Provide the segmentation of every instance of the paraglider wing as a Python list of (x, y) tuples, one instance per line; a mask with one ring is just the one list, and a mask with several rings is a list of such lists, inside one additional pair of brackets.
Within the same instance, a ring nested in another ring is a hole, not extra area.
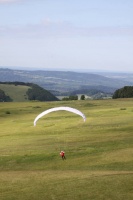
[(34, 126), (36, 126), (36, 123), (38, 120), (39, 119), (45, 115), (52, 112), (57, 111), (65, 110), (66, 111), (72, 112), (81, 116), (85, 122), (86, 118), (85, 115), (80, 111), (74, 108), (68, 107), (54, 107), (56, 108), (52, 108), (45, 111), (41, 113), (35, 118), (34, 122)]

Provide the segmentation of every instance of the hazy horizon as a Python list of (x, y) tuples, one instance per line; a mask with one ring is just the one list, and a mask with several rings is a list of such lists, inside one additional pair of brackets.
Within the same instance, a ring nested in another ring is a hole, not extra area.
[(15, 66), (17, 67), (9, 66), (4, 66), (6, 67), (0, 66), (0, 69), (4, 69), (19, 70), (34, 71), (59, 71), (70, 72), (85, 73), (114, 73), (118, 74), (116, 73), (123, 74), (133, 74), (133, 71), (125, 71), (127, 70), (123, 71), (119, 71), (107, 70), (102, 70), (86, 69), (73, 69), (75, 70), (69, 69), (70, 70), (65, 69), (61, 68), (63, 69), (58, 68), (54, 69), (56, 68), (49, 68), (51, 69), (47, 68), (34, 68), (28, 67), (30, 68), (24, 67), (19, 67)]

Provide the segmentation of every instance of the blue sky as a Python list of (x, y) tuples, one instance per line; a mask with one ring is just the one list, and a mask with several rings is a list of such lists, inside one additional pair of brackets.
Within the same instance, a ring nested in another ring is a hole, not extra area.
[(32, 69), (42, 69), (79, 71), (102, 71), (133, 72), (133, 0), (53, 0), (0, 0), (0, 67), (8, 67)]

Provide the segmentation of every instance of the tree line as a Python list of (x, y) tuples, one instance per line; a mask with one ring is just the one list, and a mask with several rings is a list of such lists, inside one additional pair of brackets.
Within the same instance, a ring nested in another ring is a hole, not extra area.
[(133, 86), (125, 86), (125, 87), (118, 89), (115, 91), (112, 97), (113, 99), (122, 98), (132, 98), (133, 96)]
[[(76, 95), (69, 95), (71, 96), (62, 98), (63, 101), (74, 100), (78, 100), (78, 96)], [(81, 95), (80, 100), (85, 100), (85, 95)]]
[(32, 84), (32, 87), (28, 89), (27, 93), (26, 93), (28, 97), (29, 100), (33, 100), (44, 101), (56, 101), (60, 100), (48, 91), (39, 86), (35, 84)]
[(14, 101), (7, 95), (6, 95), (4, 91), (0, 89), (0, 102), (9, 102)]

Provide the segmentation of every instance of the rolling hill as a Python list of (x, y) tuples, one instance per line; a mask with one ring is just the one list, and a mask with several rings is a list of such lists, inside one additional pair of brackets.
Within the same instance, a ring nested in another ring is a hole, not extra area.
[[(48, 91), (35, 84), (19, 82), (1, 82), (0, 85), (0, 90), (4, 92), (6, 96), (10, 97), (11, 101), (18, 102), (23, 102), (32, 100), (45, 101), (55, 101), (59, 100), (52, 94)], [(3, 99), (4, 102), (6, 100), (4, 99)], [(2, 99), (0, 99), (1, 100), (2, 102)]]
[[(2, 82), (9, 81), (13, 82), (15, 81), (24, 82), (28, 82), (36, 84), (43, 88), (47, 90), (55, 96), (67, 96), (75, 94), (82, 94), (89, 95), (91, 92), (94, 95), (98, 96), (102, 94), (105, 96), (107, 95), (112, 96), (113, 94), (116, 90), (125, 86), (133, 86), (132, 75), (130, 74), (120, 74), (103, 73), (99, 74), (89, 73), (82, 73), (66, 71), (52, 71), (38, 70), (32, 71), (26, 70), (6, 69), (0, 68), (0, 81)], [(22, 97), (25, 98), (27, 97)]]

